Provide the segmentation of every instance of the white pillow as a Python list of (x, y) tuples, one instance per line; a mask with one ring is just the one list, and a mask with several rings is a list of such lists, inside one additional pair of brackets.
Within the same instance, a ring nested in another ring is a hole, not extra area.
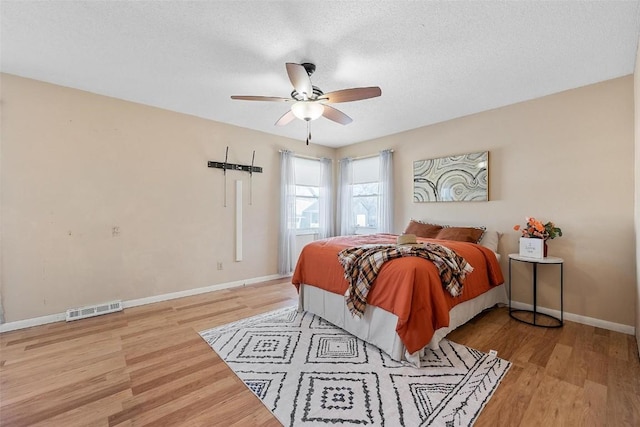
[(494, 230), (487, 230), (484, 234), (479, 242), (479, 244), (488, 248), (497, 253), (498, 249), (499, 240), (502, 235), (503, 234), (499, 232)]

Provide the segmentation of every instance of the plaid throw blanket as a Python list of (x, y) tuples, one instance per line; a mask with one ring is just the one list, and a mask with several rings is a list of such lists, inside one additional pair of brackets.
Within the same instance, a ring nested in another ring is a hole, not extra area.
[(393, 259), (408, 256), (414, 256), (424, 258), (433, 262), (438, 270), (443, 287), (454, 297), (462, 293), (464, 279), (468, 273), (473, 272), (473, 267), (463, 258), (447, 247), (431, 243), (426, 243), (415, 246), (377, 245), (366, 245), (361, 247), (347, 248), (338, 253), (339, 260), (345, 271), (344, 277), (348, 281), (349, 286), (345, 294), (346, 304), (354, 318), (361, 318), (364, 314), (368, 292), (378, 273), (383, 263)]

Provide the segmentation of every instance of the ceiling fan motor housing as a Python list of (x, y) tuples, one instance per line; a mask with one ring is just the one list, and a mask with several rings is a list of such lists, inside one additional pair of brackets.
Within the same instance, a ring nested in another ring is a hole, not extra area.
[[(312, 99), (316, 99), (325, 94), (324, 93), (324, 92), (316, 86), (312, 86), (313, 90), (313, 94), (311, 98)], [(304, 100), (304, 97), (300, 94), (294, 89), (291, 93), (291, 97), (296, 100), (299, 101)]]
[(302, 65), (304, 67), (308, 75), (310, 76), (315, 72), (316, 68), (315, 64), (311, 63), (305, 63), (307, 62), (299, 64)]

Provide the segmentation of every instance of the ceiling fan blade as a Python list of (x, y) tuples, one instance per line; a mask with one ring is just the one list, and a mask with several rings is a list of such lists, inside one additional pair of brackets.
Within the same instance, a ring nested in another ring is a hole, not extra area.
[(305, 99), (310, 98), (313, 94), (313, 89), (311, 81), (309, 76), (306, 70), (302, 65), (294, 63), (286, 63), (286, 69), (290, 80), (294, 88), (300, 95), (304, 96), (306, 95)]
[(275, 97), (261, 96), (231, 96), (231, 99), (237, 100), (260, 101), (267, 101), (284, 102), (288, 102), (293, 100), (290, 98)]
[(285, 114), (281, 116), (275, 124), (277, 126), (284, 126), (288, 124), (296, 118), (292, 111), (290, 110), (285, 113)]
[(330, 103), (336, 103), (356, 101), (381, 96), (381, 89), (378, 87), (363, 87), (361, 88), (354, 88), (335, 91), (327, 93), (320, 97), (319, 99), (326, 99)]
[(326, 118), (341, 124), (346, 125), (354, 121), (348, 116), (344, 113), (330, 106), (326, 105), (325, 104), (324, 109), (323, 116)]

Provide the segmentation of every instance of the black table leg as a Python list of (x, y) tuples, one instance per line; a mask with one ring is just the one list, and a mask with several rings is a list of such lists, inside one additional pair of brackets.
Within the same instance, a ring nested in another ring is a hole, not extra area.
[(537, 325), (536, 321), (537, 309), (537, 263), (532, 263), (533, 267), (533, 325)]
[[(509, 296), (509, 316), (516, 320), (530, 325), (548, 328), (555, 328), (562, 327), (564, 322), (564, 266), (563, 259), (551, 257), (555, 259), (550, 263), (548, 260), (540, 261), (525, 259), (520, 259), (523, 257), (518, 257), (512, 258), (512, 255), (517, 256), (517, 254), (509, 254), (509, 284), (508, 288)], [(545, 313), (538, 313), (537, 308), (537, 267), (539, 263), (548, 264), (560, 264), (560, 317), (556, 317)], [(512, 261), (514, 260), (522, 262), (527, 262), (532, 264), (533, 306), (531, 310), (523, 309), (517, 309), (513, 308), (512, 297)], [(555, 321), (554, 324), (538, 324), (538, 318), (545, 317)], [(531, 321), (519, 317), (515, 315), (517, 313), (529, 313), (532, 317)], [(559, 262), (554, 262), (556, 259)]]

